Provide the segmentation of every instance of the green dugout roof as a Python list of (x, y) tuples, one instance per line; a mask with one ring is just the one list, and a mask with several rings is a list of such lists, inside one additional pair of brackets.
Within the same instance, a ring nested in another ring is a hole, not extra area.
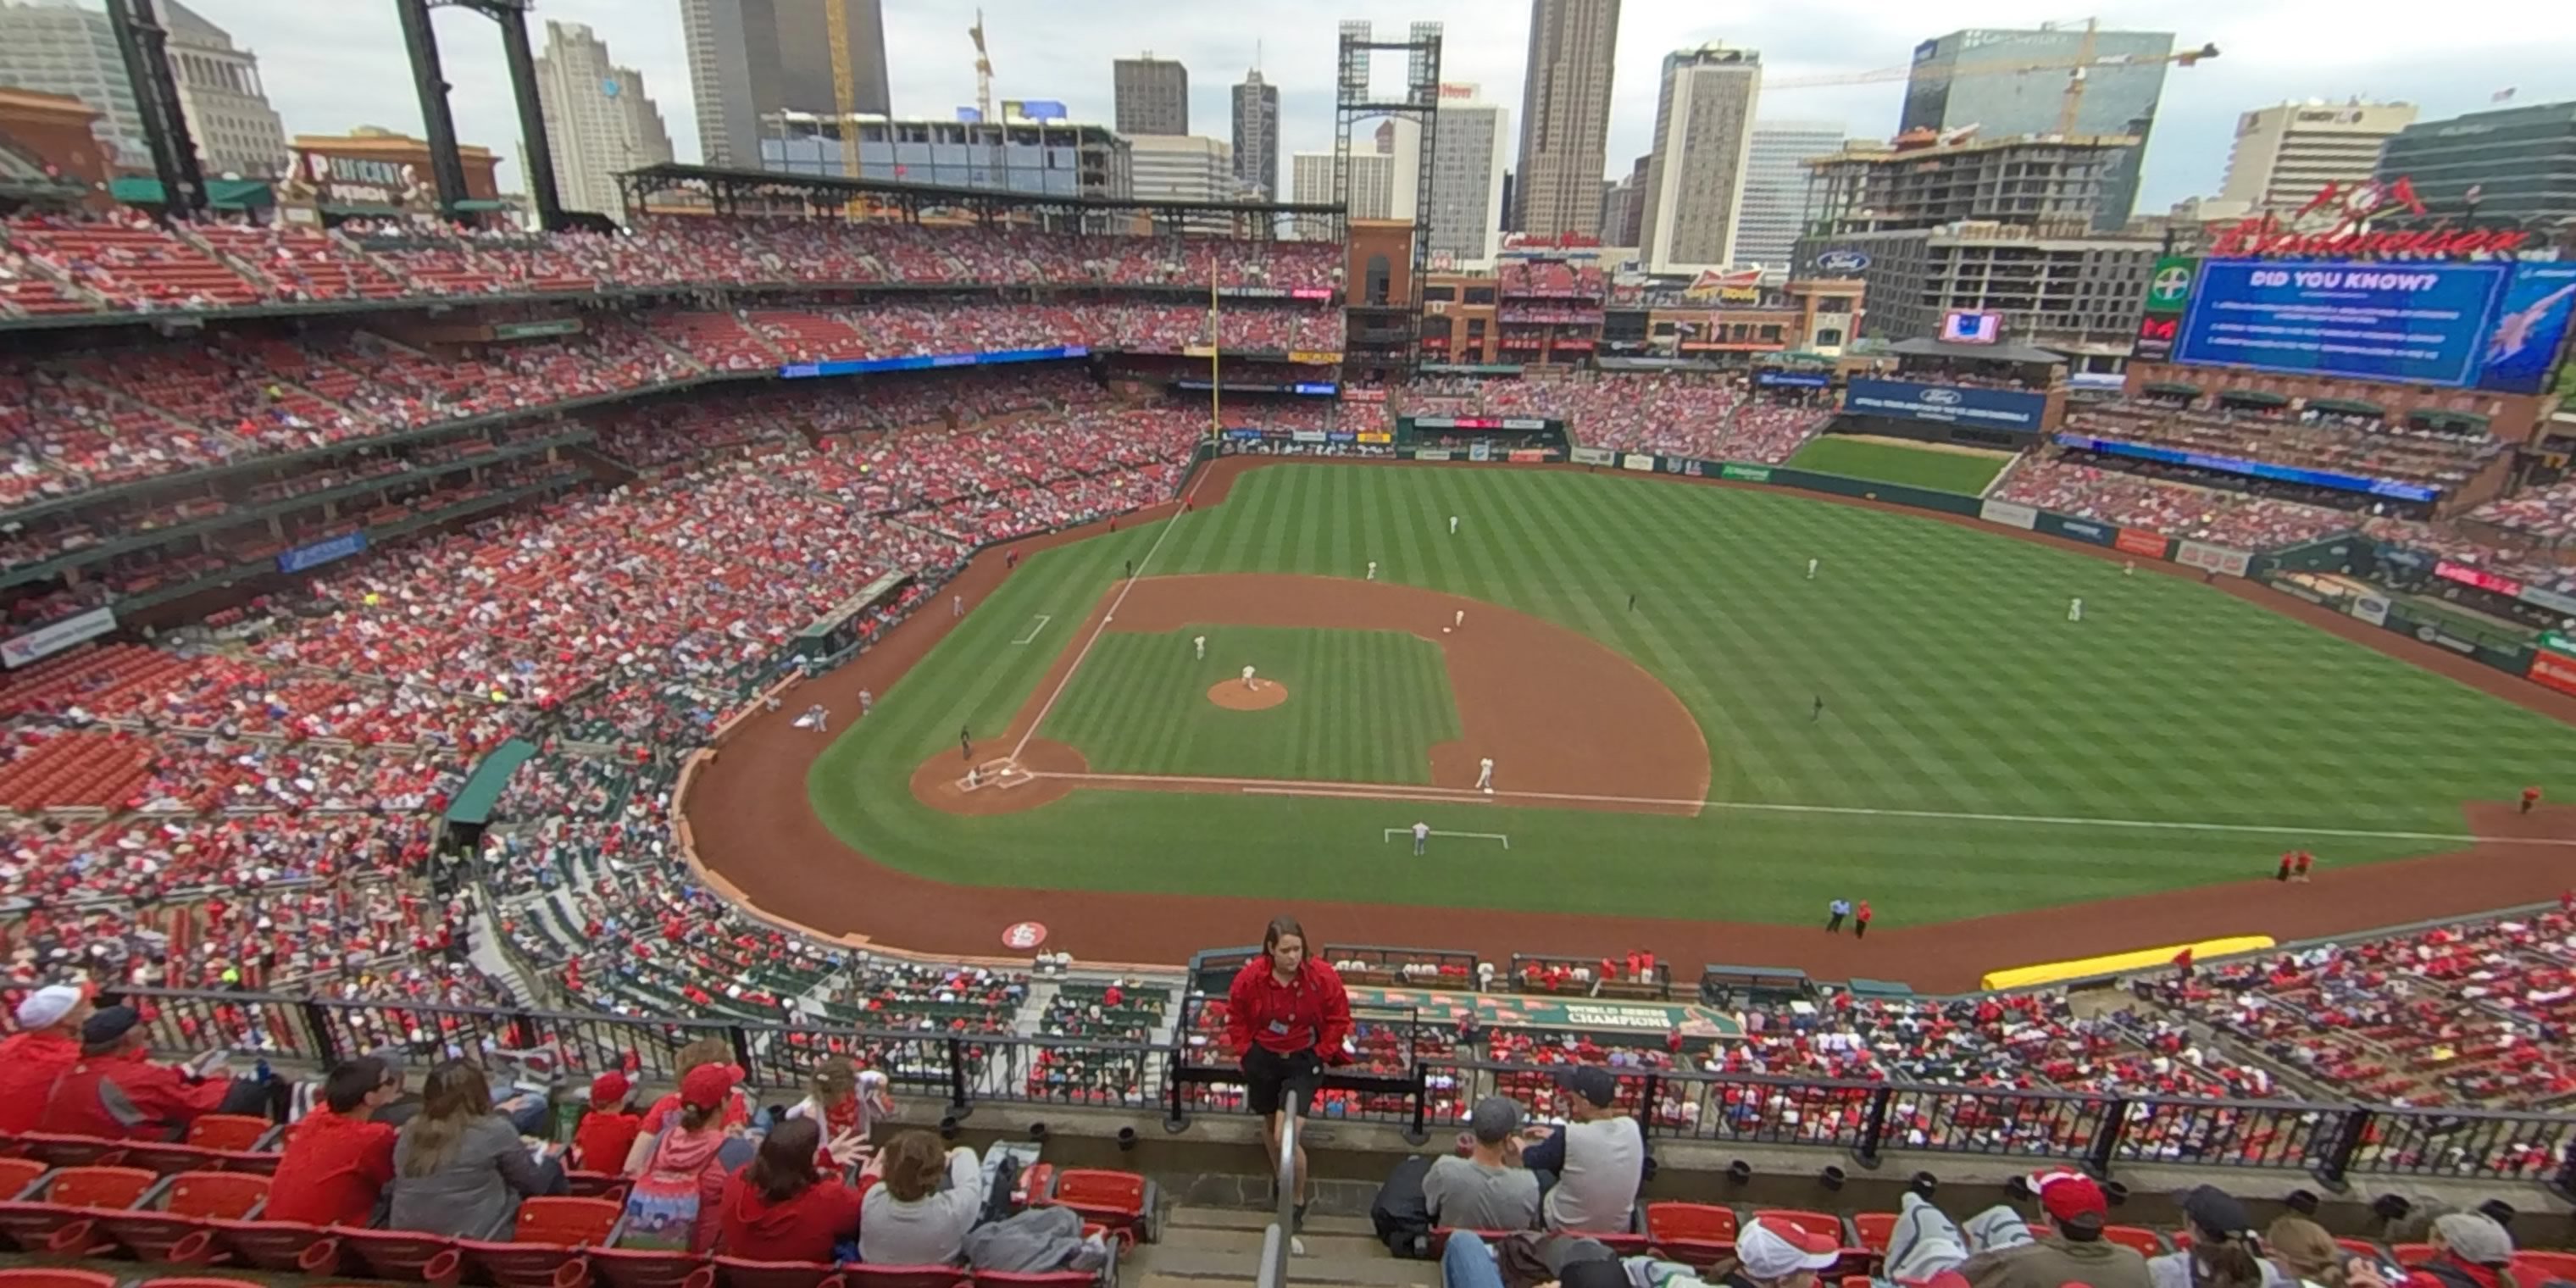
[(2175, 381), (2157, 381), (2148, 383), (2143, 386), (2144, 392), (2165, 396), (2196, 398), (2204, 392), (2200, 387), (2188, 383)]
[(479, 826), (489, 822), (491, 812), (511, 777), (521, 765), (536, 755), (538, 746), (524, 739), (514, 738), (505, 742), (482, 761), (457, 794), (444, 817), (451, 824)]
[(2385, 409), (2377, 404), (2355, 399), (2321, 398), (2309, 400), (2308, 409), (2342, 414), (2378, 417), (2385, 415)]
[(2218, 397), (2224, 401), (2233, 401), (2272, 407), (2286, 406), (2289, 400), (2286, 396), (2266, 390), (2244, 389), (2228, 389), (2220, 391)]
[[(213, 179), (207, 181), (206, 189), (209, 208), (221, 210), (265, 209), (275, 204), (274, 192), (265, 181)], [(126, 204), (156, 206), (166, 204), (163, 190), (156, 178), (124, 177), (112, 180), (110, 192), (113, 199)]]

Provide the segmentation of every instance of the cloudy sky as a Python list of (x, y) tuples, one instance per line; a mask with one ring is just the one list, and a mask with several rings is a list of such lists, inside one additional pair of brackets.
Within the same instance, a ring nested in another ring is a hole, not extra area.
[[(2487, 107), (2494, 92), (2511, 86), (2523, 104), (2576, 98), (2576, 7), (2561, 0), (2506, 0), (2455, 21), (2416, 0), (2105, 0), (2092, 14), (2109, 27), (2173, 31), (2179, 43), (2218, 43), (2222, 58), (2170, 74), (2148, 161), (2142, 211), (2217, 189), (2239, 111), (2289, 98), (2362, 96), (2416, 102), (2428, 119)], [(1189, 66), (1194, 133), (1230, 136), (1228, 87), (1256, 62), (1281, 92), (1287, 151), (1331, 147), (1331, 80), (1337, 19), (1363, 16), (1395, 31), (1420, 18), (1445, 22), (1444, 80), (1481, 82), (1489, 98), (1516, 107), (1527, 48), (1526, 9), (1520, 0), (1350, 0), (1337, 6), (1274, 0), (984, 0), (998, 98), (1063, 99), (1077, 120), (1111, 120), (1111, 59), (1148, 50)], [(1757, 49), (1774, 79), (1902, 68), (1918, 40), (1962, 27), (2014, 27), (2086, 17), (2043, 0), (1809, 0), (1751, 5), (1734, 0), (1626, 0), (1622, 19), (1609, 156), (1617, 172), (1649, 147), (1660, 57), (1670, 49), (1714, 41)], [(360, 123), (421, 132), (391, 0), (188, 0), (260, 56), (270, 96), (291, 133), (338, 133)], [(619, 62), (639, 68), (684, 161), (698, 156), (677, 0), (537, 0), (537, 17), (592, 25)], [(895, 113), (943, 117), (975, 99), (968, 2), (884, 0)], [(487, 21), (457, 9), (435, 10), (460, 138), (504, 153), (504, 184), (518, 183), (517, 128), (498, 42)], [(1897, 121), (1902, 79), (1763, 94), (1763, 118), (1838, 121), (1861, 136), (1886, 136)], [(1400, 82), (1401, 67), (1386, 67), (1380, 84)]]

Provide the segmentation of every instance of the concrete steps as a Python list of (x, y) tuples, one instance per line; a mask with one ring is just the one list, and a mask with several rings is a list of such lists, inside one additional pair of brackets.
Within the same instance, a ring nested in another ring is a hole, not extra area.
[[(1254, 1283), (1269, 1212), (1182, 1205), (1165, 1214), (1159, 1243), (1138, 1248), (1122, 1261), (1120, 1279), (1124, 1288), (1213, 1288)], [(1439, 1288), (1437, 1263), (1396, 1260), (1384, 1250), (1367, 1218), (1310, 1215), (1303, 1237), (1307, 1255), (1291, 1259), (1287, 1275), (1290, 1283), (1356, 1285), (1368, 1288)]]

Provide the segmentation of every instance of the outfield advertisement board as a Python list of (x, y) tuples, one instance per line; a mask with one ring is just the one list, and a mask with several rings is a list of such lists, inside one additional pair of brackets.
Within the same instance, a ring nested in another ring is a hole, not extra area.
[(1617, 453), (1610, 449), (1577, 446), (1571, 449), (1571, 458), (1574, 463), (1593, 466), (1616, 464)]
[(1620, 463), (1622, 469), (1650, 473), (1656, 470), (1656, 458), (1651, 455), (1630, 453), (1623, 456)]
[(2248, 552), (2192, 540), (2183, 540), (2173, 554), (2174, 561), (2183, 565), (2232, 576), (2243, 577), (2247, 575), (2252, 555)]
[(2121, 528), (2116, 533), (2111, 544), (2120, 551), (2160, 559), (2165, 558), (2170, 547), (2169, 539), (2162, 535), (2141, 529)]
[(103, 606), (76, 614), (0, 642), (0, 665), (15, 668), (109, 633), (117, 627), (113, 608)]
[(1727, 464), (1721, 467), (1720, 477), (1728, 480), (1761, 483), (1771, 482), (1772, 471), (1766, 466)]
[(1847, 412), (1942, 423), (2034, 432), (2041, 430), (2047, 406), (2043, 395), (2018, 391), (1886, 380), (1854, 378), (1847, 382), (1844, 407)]
[(1419, 448), (1414, 451), (1414, 459), (1418, 461), (1431, 462), (1446, 462), (1452, 458), (1452, 452), (1444, 448)]
[(2122, 456), (2404, 500), (2429, 502), (2438, 499), (2438, 490), (2396, 480), (2290, 467), (2267, 463), (2062, 432), (2053, 436), (2057, 444), (2075, 449)]
[(1765, 369), (1755, 372), (1755, 382), (1758, 387), (1816, 389), (1828, 388), (1832, 382), (1829, 373), (1787, 371), (1772, 369)]
[(2040, 512), (2033, 507), (2016, 503), (1988, 500), (1981, 504), (1979, 514), (1985, 521), (2024, 530), (2031, 530), (2035, 528)]
[(2576, 659), (2546, 650), (2535, 650), (2526, 674), (2528, 679), (2545, 687), (2576, 696)]
[(2200, 265), (2172, 354), (2176, 362), (2528, 394), (2540, 391), (2576, 310), (2576, 263), (2312, 262), (2213, 260)]
[(2391, 603), (2386, 597), (2373, 594), (2362, 594), (2355, 597), (2348, 610), (2352, 616), (2369, 624), (2382, 627), (2387, 626)]
[(2117, 538), (2119, 530), (2111, 525), (2090, 520), (2067, 517), (2043, 511), (2038, 517), (2034, 530), (2040, 532), (2104, 546), (2112, 545)]

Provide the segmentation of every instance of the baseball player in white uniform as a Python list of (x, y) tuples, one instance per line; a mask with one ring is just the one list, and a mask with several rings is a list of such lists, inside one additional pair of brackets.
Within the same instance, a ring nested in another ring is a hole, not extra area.
[(1476, 787), (1488, 794), (1492, 793), (1493, 789), (1491, 784), (1494, 762), (1492, 758), (1486, 757), (1480, 759), (1480, 772)]
[(1411, 828), (1413, 837), (1414, 853), (1418, 856), (1424, 854), (1427, 846), (1427, 839), (1430, 832), (1427, 823), (1417, 821)]
[(1378, 562), (1373, 560), (1368, 562), (1366, 570), (1366, 580), (1374, 582), (1378, 566)]
[(2070, 599), (2067, 620), (2071, 622), (2081, 622), (2083, 615), (2083, 600), (2079, 597)]
[(1450, 535), (1455, 535), (1458, 529), (1460, 520), (1458, 516), (1452, 514), (1448, 521), (1448, 528)]
[(1206, 640), (1204, 635), (1195, 636), (1193, 641), (1195, 657), (1198, 660), (1204, 660)]
[(863, 718), (872, 711), (873, 703), (873, 695), (871, 691), (862, 689), (857, 696), (861, 706)]
[(952, 604), (952, 617), (962, 618), (963, 610), (963, 604), (962, 595), (953, 597)]
[(1820, 565), (1820, 560), (1812, 558), (1807, 562), (1806, 579), (1811, 580), (1815, 579)]
[(1455, 611), (1453, 619), (1453, 627), (1463, 627), (1463, 608)]
[(1248, 690), (1258, 688), (1255, 678), (1256, 671), (1254, 666), (1246, 665), (1241, 672), (1244, 685)]

